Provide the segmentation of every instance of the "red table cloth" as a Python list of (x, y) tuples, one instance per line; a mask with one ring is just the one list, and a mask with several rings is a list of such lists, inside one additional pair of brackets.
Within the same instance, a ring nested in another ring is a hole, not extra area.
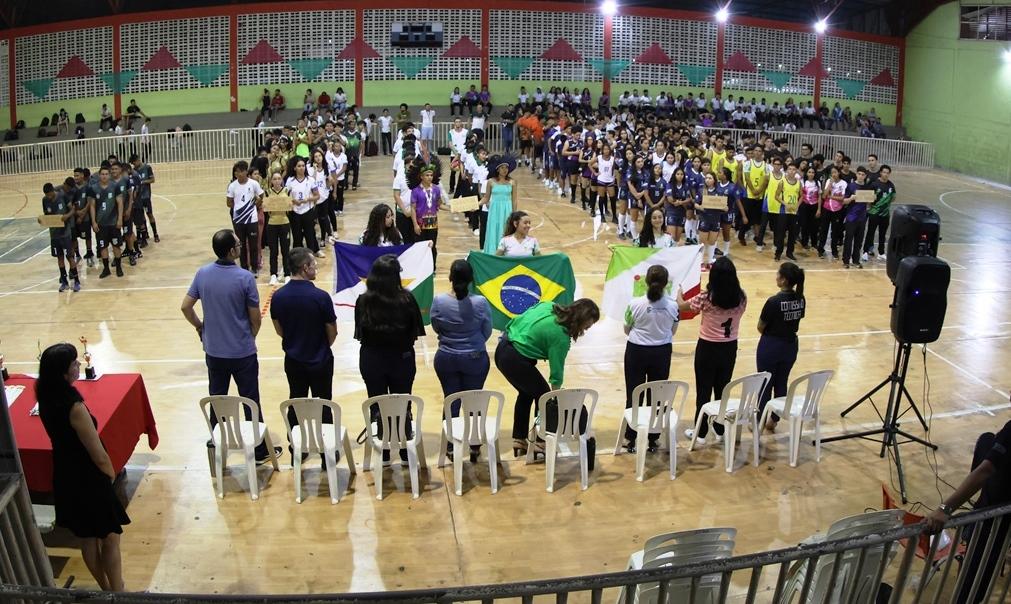
[[(142, 434), (147, 434), (149, 447), (154, 450), (158, 443), (157, 429), (147, 392), (141, 374), (104, 374), (95, 381), (79, 380), (75, 385), (98, 424), (98, 432), (117, 473), (122, 470), (133, 453)], [(9, 410), (11, 420), (28, 487), (33, 492), (48, 493), (52, 491), (53, 465), (52, 446), (39, 416), (31, 416), (30, 412), (36, 403), (34, 378), (23, 375), (12, 375), (5, 385), (21, 385), (26, 387)]]

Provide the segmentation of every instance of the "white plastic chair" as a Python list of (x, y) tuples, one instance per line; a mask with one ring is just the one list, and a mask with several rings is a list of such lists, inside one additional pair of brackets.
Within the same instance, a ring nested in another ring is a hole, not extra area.
[[(542, 417), (535, 427), (536, 436), (545, 440), (544, 454), (546, 465), (546, 491), (553, 492), (554, 486), (554, 477), (558, 448), (561, 443), (578, 444), (580, 465), (581, 488), (585, 491), (588, 487), (588, 454), (587, 443), (589, 439), (594, 437), (592, 426), (592, 419), (599, 395), (597, 391), (590, 389), (561, 389), (548, 392), (541, 396), (538, 402)], [(553, 433), (546, 430), (547, 404), (553, 399), (557, 402), (557, 425)], [(580, 416), (585, 407), (587, 414), (585, 430), (580, 431)], [(527, 462), (533, 461), (534, 447), (528, 447)]]
[(676, 479), (676, 443), (677, 425), (683, 414), (685, 401), (688, 394), (689, 386), (686, 382), (664, 380), (644, 383), (634, 389), (632, 395), (632, 407), (624, 410), (613, 455), (619, 455), (626, 428), (631, 426), (636, 432), (636, 476), (638, 481), (644, 481), (647, 442), (650, 435), (659, 435), (659, 441), (666, 444), (670, 454), (670, 480)]
[[(281, 415), (287, 420), (290, 408), (294, 414), (297, 423), (289, 429), (289, 436), (293, 451), (293, 468), (295, 475), (296, 503), (302, 503), (302, 454), (322, 454), (325, 460), (325, 467), (332, 504), (338, 503), (340, 499), (340, 490), (337, 478), (336, 465), (336, 454), (338, 446), (342, 448), (349, 471), (349, 480), (356, 472), (354, 465), (350, 440), (346, 428), (342, 423), (341, 408), (334, 402), (318, 398), (294, 398), (281, 403), (280, 408)], [(323, 423), (324, 408), (331, 410), (333, 423)]]
[(789, 420), (789, 435), (790, 441), (789, 462), (791, 467), (797, 466), (804, 422), (814, 421), (816, 461), (820, 462), (821, 445), (820, 424), (820, 404), (828, 384), (835, 373), (832, 369), (803, 374), (791, 382), (785, 396), (771, 399), (767, 404), (758, 425), (764, 427), (770, 414), (774, 413), (781, 418)]
[[(648, 540), (644, 549), (630, 556), (629, 569), (648, 569), (697, 563), (732, 557), (735, 544), (736, 528), (711, 528), (658, 535)], [(717, 573), (701, 577), (698, 583), (694, 602), (717, 602), (722, 585), (722, 575)], [(689, 601), (693, 581), (689, 578), (668, 582), (666, 602), (676, 603)], [(644, 583), (636, 587), (634, 601), (640, 604), (652, 604), (659, 601), (659, 583)], [(624, 590), (620, 590), (618, 603), (624, 602)]]
[[(408, 462), (413, 498), (420, 498), (419, 477), (419, 464), (422, 469), (427, 467), (422, 439), (421, 424), (424, 402), (420, 397), (406, 394), (390, 394), (368, 398), (362, 405), (367, 432), (363, 462), (363, 471), (370, 471), (371, 456), (374, 451), (381, 458), (383, 450), (392, 452), (407, 449)], [(374, 473), (377, 494), (376, 499), (383, 500), (383, 471), (380, 463), (380, 470)], [(378, 405), (379, 422), (383, 422), (383, 436), (378, 436), (379, 424), (371, 420), (370, 409), (371, 405)], [(409, 406), (413, 407), (412, 437), (408, 438), (408, 412)]]
[[(274, 470), (279, 472), (279, 468), (270, 436), (265, 424), (259, 420), (259, 408), (256, 402), (248, 398), (236, 396), (218, 395), (206, 397), (200, 400), (200, 407), (208, 427), (214, 447), (215, 471), (219, 498), (224, 498), (223, 470), (229, 450), (242, 451), (245, 456), (252, 501), (259, 499), (259, 486), (256, 469), (255, 449), (261, 442), (265, 444)], [(216, 417), (217, 423), (212, 426), (211, 416)], [(247, 413), (252, 419), (246, 419)]]
[[(502, 393), (486, 390), (470, 390), (456, 393), (445, 398), (443, 406), (443, 418), (438, 467), (445, 467), (448, 450), (448, 445), (452, 443), (455, 453), (453, 458), (455, 489), (456, 496), (462, 495), (463, 460), (470, 446), (486, 446), (491, 484), (491, 491), (494, 495), (498, 490), (498, 465), (502, 462), (497, 442), (505, 398)], [(459, 417), (452, 417), (452, 403), (460, 401)], [(494, 413), (489, 412), (494, 400)]]
[[(822, 555), (816, 563), (807, 598), (803, 603), (800, 598), (806, 579), (808, 564), (806, 560), (796, 561), (789, 571), (780, 602), (801, 604), (839, 601), (868, 602), (873, 601), (878, 589), (875, 579), (884, 554), (884, 544), (867, 548), (861, 565), (859, 549), (846, 550), (841, 556), (838, 571), (832, 573), (836, 562), (836, 555)], [(815, 535), (804, 543), (815, 543), (828, 540), (844, 539), (875, 534), (902, 526), (904, 510), (883, 510), (844, 518), (832, 524), (826, 535)], [(832, 593), (827, 591), (834, 573), (836, 577)], [(897, 548), (892, 548), (886, 566), (897, 553)]]
[[(751, 426), (753, 436), (753, 464), (758, 466), (759, 444), (759, 436), (757, 410), (761, 393), (772, 375), (767, 372), (758, 372), (729, 382), (724, 388), (720, 399), (706, 403), (698, 410), (695, 428), (689, 450), (693, 450), (703, 420), (708, 420), (710, 433), (714, 423), (721, 423), (725, 426), (724, 443), (725, 468), (728, 473), (733, 472), (737, 438), (741, 433), (745, 425)], [(730, 398), (734, 390), (740, 386), (740, 398)]]

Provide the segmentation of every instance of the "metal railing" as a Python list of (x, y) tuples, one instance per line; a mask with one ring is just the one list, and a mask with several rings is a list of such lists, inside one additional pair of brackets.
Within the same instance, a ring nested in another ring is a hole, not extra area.
[[(45, 141), (0, 146), (0, 175), (18, 175), (47, 172), (67, 172), (77, 167), (92, 167), (111, 154), (123, 159), (136, 152), (149, 162), (162, 163), (250, 159), (263, 140), (263, 132), (253, 127), (182, 132), (99, 136), (77, 140)], [(775, 134), (787, 139), (790, 149), (795, 153), (799, 152), (801, 144), (808, 143), (829, 159), (838, 148), (853, 158), (855, 164), (863, 162), (868, 153), (876, 153), (882, 163), (908, 168), (929, 169), (934, 167), (934, 148), (931, 143), (865, 138), (836, 134), (794, 132)], [(503, 150), (502, 129), (499, 123), (489, 123), (485, 131), (485, 145), (492, 154)], [(448, 146), (448, 137), (452, 122), (434, 123), (433, 141), (435, 148)], [(730, 133), (738, 142), (747, 134), (758, 135), (758, 130), (718, 130)], [(513, 151), (518, 150), (518, 138), (514, 137)], [(370, 140), (380, 141), (376, 132)]]
[[(922, 524), (913, 524), (878, 533), (693, 564), (605, 574), (494, 585), (364, 593), (296, 595), (219, 595), (128, 593), (117, 594), (0, 584), (0, 600), (17, 599), (28, 602), (107, 602), (125, 604), (165, 603), (169, 602), (264, 603), (439, 602), (491, 602), (515, 598), (525, 603), (550, 599), (563, 604), (571, 598), (598, 604), (604, 600), (605, 590), (615, 590), (625, 604), (644, 603), (648, 598), (638, 598), (641, 588), (653, 589), (649, 602), (748, 602), (873, 602), (886, 597), (890, 603), (951, 602), (960, 592), (966, 601), (1006, 601), (1011, 575), (1000, 576), (1011, 539), (1011, 504), (958, 515), (947, 522), (948, 553), (937, 556), (941, 538), (932, 538), (919, 575), (914, 576), (914, 567)], [(982, 560), (993, 560), (996, 566), (988, 575), (966, 562), (978, 554)], [(697, 596), (703, 580), (719, 580), (717, 595)], [(858, 556), (855, 569), (840, 572), (840, 562), (846, 554)], [(818, 578), (819, 561), (833, 560), (830, 576)], [(691, 583), (686, 597), (674, 597), (670, 586), (687, 584)], [(870, 589), (857, 589), (852, 576), (871, 577)], [(869, 551), (881, 560), (873, 567), (863, 568)], [(815, 593), (826, 594), (822, 599), (813, 599)], [(956, 559), (962, 561), (954, 573)], [(815, 591), (815, 582), (820, 582), (820, 590)]]

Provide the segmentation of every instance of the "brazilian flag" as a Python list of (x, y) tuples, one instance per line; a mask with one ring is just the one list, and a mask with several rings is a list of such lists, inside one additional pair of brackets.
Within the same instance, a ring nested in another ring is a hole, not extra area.
[(553, 301), (567, 305), (574, 300), (575, 280), (570, 260), (566, 255), (559, 253), (538, 256), (520, 257), (503, 257), (472, 251), (467, 259), (474, 272), (473, 292), (484, 296), (491, 304), (493, 325), (497, 329), (502, 330), (510, 320), (541, 301)]

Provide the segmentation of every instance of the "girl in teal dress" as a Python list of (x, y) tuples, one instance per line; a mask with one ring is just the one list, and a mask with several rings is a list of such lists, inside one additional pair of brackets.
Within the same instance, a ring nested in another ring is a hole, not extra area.
[(509, 156), (494, 156), (487, 163), (494, 176), (487, 181), (486, 191), (482, 203), (482, 211), (487, 212), (487, 221), (483, 238), (483, 252), (489, 254), (495, 254), (499, 243), (501, 239), (510, 214), (518, 209), (518, 188), (516, 182), (508, 176), (516, 167), (516, 160)]

